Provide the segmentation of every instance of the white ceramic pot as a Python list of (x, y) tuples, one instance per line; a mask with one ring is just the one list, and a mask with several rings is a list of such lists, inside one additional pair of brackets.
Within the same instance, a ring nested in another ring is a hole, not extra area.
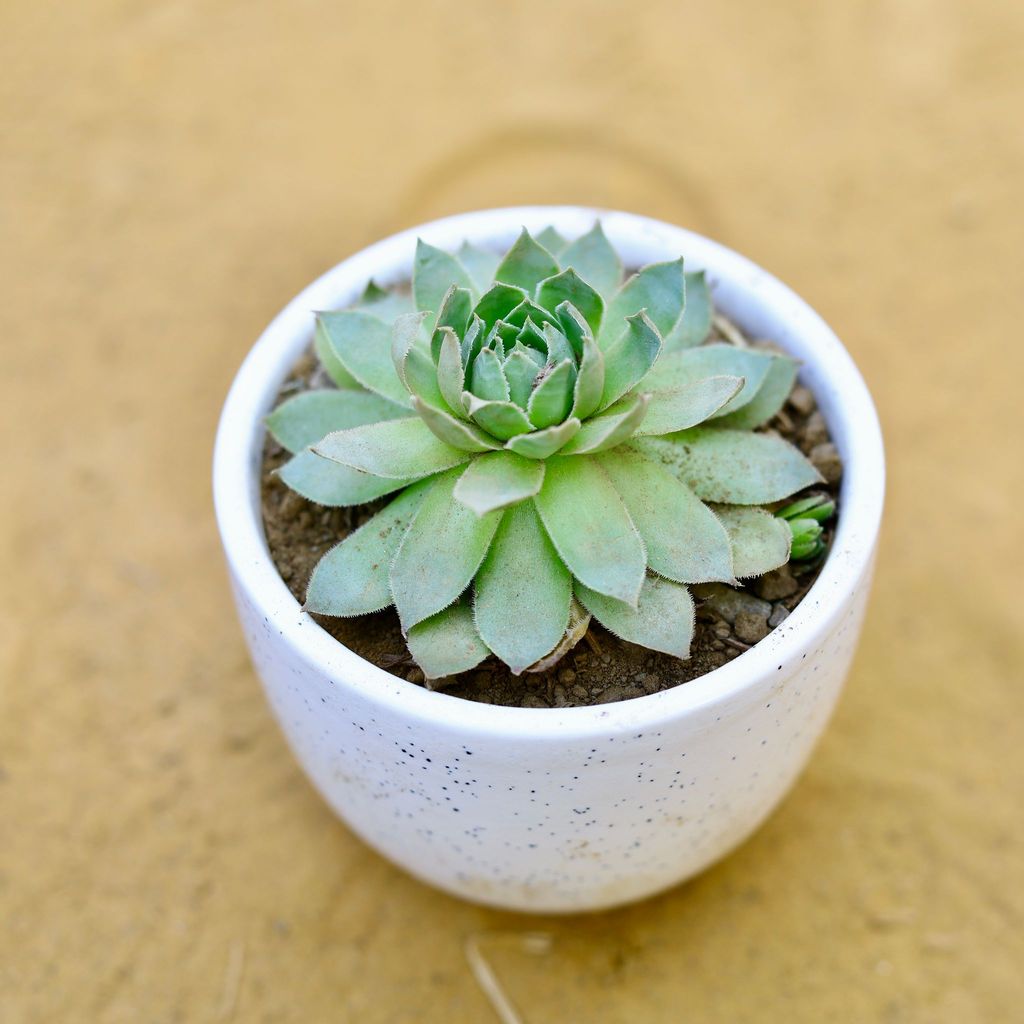
[[(365, 842), (422, 880), (470, 900), (525, 911), (587, 911), (633, 901), (680, 882), (716, 861), (751, 834), (791, 787), (830, 715), (849, 666), (864, 616), (883, 504), (884, 460), (880, 427), (868, 390), (848, 353), (820, 317), (784, 285), (735, 252), (680, 228), (628, 213), (568, 207), (523, 207), (453, 216), (397, 234), (348, 258), (300, 293), (270, 324), (241, 367), (222, 412), (214, 460), (214, 502), (239, 614), (255, 666), (291, 747), (325, 800)], [(845, 464), (841, 511), (832, 550), (814, 586), (788, 619), (753, 648), (712, 673), (666, 691), (605, 706), (558, 709), (522, 709), (476, 703), (421, 688), (378, 668), (343, 646), (302, 612), (269, 558), (260, 518), (259, 485), (264, 418), (291, 366), (311, 341), (315, 311), (354, 302), (371, 276), (383, 284), (409, 278), (416, 237), (453, 249), (465, 239), (496, 247), (509, 246), (523, 225), (536, 232), (550, 223), (570, 238), (588, 230), (597, 216), (628, 266), (685, 255), (687, 269), (706, 268), (717, 306), (754, 335), (771, 338), (803, 362), (801, 378), (814, 391)]]

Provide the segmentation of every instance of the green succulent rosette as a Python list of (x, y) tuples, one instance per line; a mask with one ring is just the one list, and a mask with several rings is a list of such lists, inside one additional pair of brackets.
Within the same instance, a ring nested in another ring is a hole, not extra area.
[(309, 582), (305, 610), (328, 616), (357, 616), (395, 605), (412, 655), (429, 679), (468, 670), (493, 653), (515, 672), (550, 662), (578, 638), (591, 615), (624, 640), (681, 657), (688, 656), (695, 609), (687, 585), (759, 575), (788, 561), (793, 537), (789, 523), (764, 508), (822, 480), (801, 452), (774, 434), (757, 431), (781, 408), (795, 380), (796, 364), (784, 356), (709, 340), (712, 302), (702, 273), (684, 273), (682, 259), (648, 265), (624, 281), (622, 263), (599, 225), (570, 243), (548, 228), (534, 239), (526, 230), (503, 256), (467, 243), (455, 254), (418, 242), (410, 294), (370, 285), (356, 308), (318, 314), (314, 347), (335, 388), (306, 391), (284, 402), (267, 419), (272, 435), (293, 455), (279, 472), (286, 485), (322, 506), (355, 506), (393, 494), (387, 506), (324, 555)]

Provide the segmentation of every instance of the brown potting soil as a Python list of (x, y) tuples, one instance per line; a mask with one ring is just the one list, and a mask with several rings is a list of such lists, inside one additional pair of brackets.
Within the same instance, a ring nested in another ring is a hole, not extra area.
[[(691, 587), (698, 607), (690, 657), (682, 660), (622, 641), (593, 621), (585, 638), (557, 664), (544, 672), (515, 674), (493, 656), (471, 671), (428, 683), (409, 655), (394, 608), (348, 620), (313, 616), (328, 633), (367, 660), (411, 682), (437, 688), (466, 699), (495, 704), (528, 707), (562, 707), (600, 704), (651, 694), (692, 680), (739, 656), (780, 624), (803, 598), (820, 571), (823, 558), (813, 563), (794, 562), (737, 588), (714, 584)], [(273, 472), (290, 457), (268, 434), (262, 466), (262, 508), (264, 527), (271, 556), (285, 583), (301, 604), (310, 574), (322, 555), (378, 511), (390, 498), (352, 509), (319, 507), (289, 490)], [(837, 502), (842, 466), (811, 392), (797, 384), (785, 406), (767, 427), (802, 448), (827, 481), (815, 491), (827, 491)], [(311, 351), (301, 359), (280, 391), (280, 400), (311, 387), (330, 386)], [(724, 332), (719, 340), (735, 340), (736, 327), (717, 317), (715, 332)], [(824, 539), (830, 545), (835, 519), (826, 525)]]

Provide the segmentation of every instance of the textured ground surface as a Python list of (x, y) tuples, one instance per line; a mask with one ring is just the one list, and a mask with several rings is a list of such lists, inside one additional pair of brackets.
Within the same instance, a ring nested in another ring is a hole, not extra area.
[[(453, 4), (95, 0), (86, 6), (39, 0), (0, 13), (0, 331), (4, 484), (0, 513), (0, 1017), (5, 1021), (487, 1022), (490, 1010), (467, 969), (463, 943), (475, 933), (547, 929), (554, 944), (538, 958), (503, 936), (483, 943), (529, 1024), (572, 1019), (606, 1022), (998, 1022), (1020, 1019), (1024, 1000), (1024, 859), (1022, 855), (1024, 607), (1020, 594), (1022, 349), (1023, 10), (1018, 3), (892, 0), (852, 4), (583, 3)], [(781, 810), (747, 846), (698, 880), (646, 905), (582, 920), (532, 921), (464, 906), (413, 883), (361, 846), (328, 813), (301, 777), (266, 710), (231, 616), (210, 509), (207, 463), (219, 404), (236, 366), (265, 321), (309, 278), (384, 232), (455, 209), (532, 200), (589, 202), (646, 211), (716, 236), (774, 269), (822, 310), (855, 354), (877, 396), (890, 450), (891, 492), (876, 594), (851, 684), (812, 766)]]

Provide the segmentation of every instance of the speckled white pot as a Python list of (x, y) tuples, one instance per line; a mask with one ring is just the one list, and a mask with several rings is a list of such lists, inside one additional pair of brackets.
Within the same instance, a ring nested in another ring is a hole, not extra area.
[[(216, 511), (240, 618), (255, 665), (294, 753), (328, 803), (368, 844), (424, 881), (471, 900), (526, 911), (583, 911), (631, 902), (682, 881), (723, 856), (755, 830), (792, 785), (829, 717), (848, 669), (862, 624), (883, 504), (884, 460), (880, 428), (869, 393), (854, 363), (828, 326), (794, 293), (748, 260), (713, 242), (671, 225), (622, 212), (565, 207), (523, 207), (452, 216), (396, 235), (351, 256), (304, 290), (274, 320), (248, 355), (230, 391), (219, 426), (213, 467)], [(802, 380), (813, 389), (844, 460), (842, 510), (831, 554), (812, 590), (788, 619), (755, 647), (716, 671), (668, 691), (609, 705), (557, 710), (488, 706), (423, 689), (376, 667), (340, 644), (303, 613), (272, 565), (261, 526), (258, 495), (264, 418), (290, 368), (312, 339), (313, 311), (353, 302), (371, 276), (386, 284), (409, 277), (416, 236), (452, 249), (464, 240), (507, 247), (523, 225), (536, 231), (551, 223), (570, 238), (588, 230), (597, 215), (628, 266), (685, 255), (688, 269), (707, 268), (718, 306), (754, 335), (772, 338), (803, 362)]]

